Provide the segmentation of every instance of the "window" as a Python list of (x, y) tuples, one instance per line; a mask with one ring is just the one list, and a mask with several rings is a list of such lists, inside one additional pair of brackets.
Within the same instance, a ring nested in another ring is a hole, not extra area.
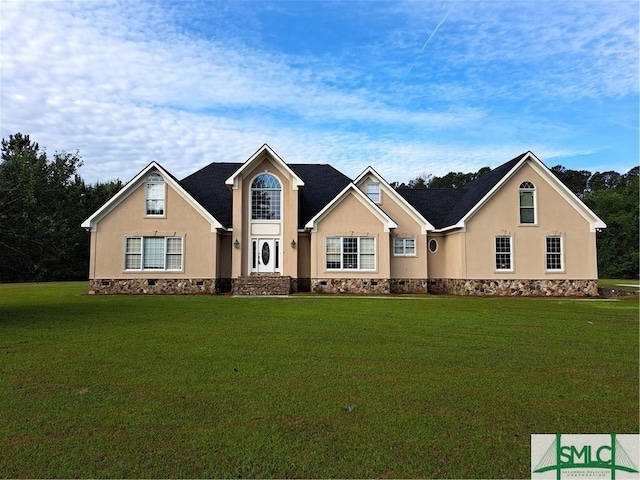
[(502, 271), (512, 271), (512, 252), (511, 237), (507, 236), (497, 236), (495, 239), (495, 269)]
[(550, 271), (559, 271), (563, 270), (562, 251), (562, 238), (559, 236), (547, 236), (546, 239), (546, 269)]
[(394, 256), (414, 256), (416, 253), (415, 242), (415, 238), (394, 238)]
[(375, 239), (372, 237), (326, 237), (326, 269), (375, 270)]
[(372, 201), (376, 203), (380, 203), (380, 184), (376, 182), (368, 182), (365, 186), (366, 190), (366, 194)]
[(520, 224), (534, 224), (536, 220), (535, 209), (535, 186), (530, 182), (526, 181), (521, 184), (519, 188)]
[(436, 253), (438, 249), (438, 243), (436, 239), (431, 239), (429, 242), (428, 247), (430, 252), (432, 253)]
[(182, 250), (183, 241), (182, 237), (127, 237), (125, 241), (125, 270), (182, 270), (183, 253)]
[(254, 179), (251, 185), (251, 220), (280, 220), (281, 216), (281, 184), (275, 176), (266, 173), (260, 175)]
[(126, 239), (125, 256), (125, 269), (129, 270), (132, 269), (141, 269), (142, 263), (141, 261), (142, 257), (142, 239), (139, 237), (132, 237)]
[(154, 173), (148, 176), (146, 180), (146, 216), (160, 216), (164, 215), (165, 186), (163, 177), (160, 174)]

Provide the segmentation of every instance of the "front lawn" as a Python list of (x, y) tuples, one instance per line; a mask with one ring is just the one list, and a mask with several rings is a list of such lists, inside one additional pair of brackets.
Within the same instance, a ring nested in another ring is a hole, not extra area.
[(530, 478), (530, 433), (638, 433), (639, 378), (638, 361), (638, 298), (621, 300), (520, 298), (384, 297), (376, 298), (327, 296), (279, 298), (235, 298), (228, 296), (88, 296), (86, 283), (0, 285), (0, 477), (84, 477), (265, 477)]

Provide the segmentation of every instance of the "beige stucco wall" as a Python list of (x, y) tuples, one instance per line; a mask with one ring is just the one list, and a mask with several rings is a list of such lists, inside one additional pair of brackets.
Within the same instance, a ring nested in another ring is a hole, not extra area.
[[(421, 226), (413, 216), (396, 200), (393, 192), (389, 192), (385, 185), (380, 182), (380, 201), (378, 205), (386, 214), (396, 222), (397, 226), (393, 231), (390, 241), (390, 278), (401, 278), (405, 279), (416, 278), (427, 278), (428, 266), (426, 235), (421, 233)], [(394, 256), (393, 237), (404, 238), (414, 237), (416, 244), (416, 256)], [(370, 181), (377, 182), (375, 177), (365, 176), (359, 183), (358, 187), (366, 194), (366, 184)]]
[(297, 248), (298, 254), (298, 278), (311, 278), (311, 238), (310, 234), (303, 233), (305, 234), (300, 233), (298, 237), (298, 244)]
[[(384, 223), (366, 207), (353, 193), (349, 192), (345, 198), (325, 217), (317, 223), (317, 230), (311, 234), (311, 278), (390, 278), (390, 242), (390, 233), (384, 231)], [(326, 270), (325, 253), (325, 239), (329, 236), (362, 236), (375, 237), (377, 270), (373, 271), (345, 270)]]
[[(596, 245), (595, 232), (591, 232), (589, 222), (584, 218), (543, 178), (530, 165), (526, 164), (467, 222), (464, 244), (464, 253), (466, 257), (466, 272), (461, 272), (463, 278), (478, 279), (503, 278), (538, 279), (597, 279)], [(536, 187), (537, 224), (533, 225), (519, 225), (519, 185), (525, 181), (531, 181)], [(498, 235), (511, 235), (513, 252), (513, 272), (505, 273), (495, 271), (494, 237)], [(545, 238), (550, 235), (559, 235), (563, 237), (564, 272), (546, 272)]]
[(465, 240), (464, 233), (460, 232), (455, 232), (442, 235), (428, 235), (427, 244), (433, 237), (438, 243), (438, 247), (435, 253), (428, 252), (428, 278), (464, 278), (464, 269), (463, 264), (465, 256), (464, 246)]
[[(216, 250), (217, 234), (211, 231), (211, 224), (201, 215), (166, 182), (165, 218), (145, 218), (145, 183), (141, 182), (139, 186), (113, 210), (97, 223), (96, 230), (92, 232), (89, 279), (163, 278), (216, 278)], [(173, 271), (167, 272), (154, 270), (145, 272), (124, 270), (125, 236), (183, 236), (183, 271)]]
[(242, 172), (242, 181), (238, 183), (238, 188), (233, 190), (233, 240), (238, 239), (241, 248), (232, 248), (232, 278), (250, 274), (249, 261), (251, 238), (258, 235), (252, 235), (249, 222), (250, 218), (251, 192), (251, 183), (258, 174), (267, 172), (277, 177), (283, 186), (281, 195), (282, 207), (281, 229), (277, 235), (266, 235), (275, 238), (280, 238), (282, 247), (282, 275), (298, 277), (298, 254), (296, 249), (291, 246), (291, 241), (298, 238), (298, 191), (293, 189), (293, 180), (289, 174), (272, 160), (269, 155), (265, 155), (251, 166)]
[(230, 235), (218, 235), (218, 258), (217, 262), (218, 266), (217, 274), (217, 278), (227, 279), (231, 278), (231, 271), (232, 245), (233, 237)]

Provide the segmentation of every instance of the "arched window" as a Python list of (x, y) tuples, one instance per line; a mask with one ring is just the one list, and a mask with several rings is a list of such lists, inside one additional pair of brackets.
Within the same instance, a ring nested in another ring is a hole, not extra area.
[(281, 220), (281, 185), (277, 178), (271, 174), (263, 173), (256, 177), (251, 184), (251, 220)]
[(160, 215), (164, 215), (165, 191), (165, 185), (163, 177), (157, 173), (151, 173), (146, 179), (146, 215), (151, 216)]
[(526, 181), (520, 184), (519, 191), (520, 224), (533, 224), (536, 222), (535, 201), (535, 186), (530, 181)]

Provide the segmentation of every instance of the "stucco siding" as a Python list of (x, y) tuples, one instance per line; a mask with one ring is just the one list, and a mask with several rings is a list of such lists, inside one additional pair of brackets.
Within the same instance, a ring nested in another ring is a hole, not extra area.
[(268, 173), (276, 176), (282, 185), (281, 198), (281, 222), (272, 222), (272, 226), (278, 224), (277, 232), (272, 237), (281, 239), (282, 245), (282, 275), (298, 277), (298, 256), (295, 248), (291, 247), (291, 241), (298, 238), (298, 191), (293, 189), (293, 183), (291, 177), (274, 163), (268, 155), (257, 161), (253, 167), (243, 172), (243, 176), (238, 189), (233, 191), (233, 238), (239, 240), (241, 248), (234, 249), (232, 263), (232, 278), (250, 274), (249, 261), (250, 244), (251, 239), (261, 235), (253, 233), (250, 228), (251, 208), (251, 183), (256, 176), (262, 173)]
[[(91, 266), (90, 279), (109, 278), (156, 278), (160, 277), (183, 278), (214, 278), (216, 274), (216, 233), (211, 231), (211, 224), (201, 215), (168, 184), (166, 185), (165, 204), (166, 215), (162, 218), (145, 218), (145, 184), (143, 183), (100, 221), (92, 235)], [(125, 238), (128, 236), (179, 236), (183, 238), (183, 271), (125, 271), (124, 262)]]
[[(311, 276), (315, 278), (353, 278), (357, 277), (378, 278), (390, 278), (390, 253), (389, 232), (385, 232), (383, 222), (370, 211), (354, 193), (349, 193), (327, 216), (318, 222), (317, 232), (312, 233), (311, 254)], [(326, 238), (335, 236), (350, 237), (375, 237), (376, 270), (365, 271), (350, 269), (340, 270), (326, 269), (325, 252), (325, 246)]]
[(465, 237), (463, 232), (447, 233), (441, 236), (429, 236), (427, 240), (427, 248), (429, 240), (434, 239), (439, 244), (436, 253), (428, 253), (429, 258), (428, 263), (428, 278), (464, 278), (465, 273), (464, 264), (464, 245)]
[(298, 278), (311, 278), (311, 238), (309, 234), (299, 234), (298, 239), (297, 245), (298, 261)]
[[(532, 279), (597, 279), (595, 233), (590, 231), (590, 223), (553, 188), (550, 184), (528, 165), (524, 165), (467, 223), (465, 236), (467, 267), (467, 278), (474, 279), (509, 278)], [(535, 186), (536, 223), (532, 224), (519, 224), (519, 185), (526, 181), (532, 182)], [(503, 273), (495, 270), (495, 236), (511, 236), (513, 262), (512, 271)], [(549, 272), (546, 268), (546, 236), (558, 236), (562, 237), (564, 269), (558, 272)]]
[[(388, 191), (387, 186), (380, 182), (380, 199), (378, 206), (391, 218), (396, 222), (397, 226), (393, 231), (390, 241), (390, 277), (404, 279), (427, 279), (427, 253), (426, 234), (421, 233), (422, 227), (406, 208), (394, 199), (395, 193)], [(405, 256), (395, 256), (394, 251), (394, 238), (415, 238), (415, 255)], [(359, 183), (359, 189), (366, 194), (366, 182), (377, 182), (377, 179), (369, 175), (363, 178)]]

